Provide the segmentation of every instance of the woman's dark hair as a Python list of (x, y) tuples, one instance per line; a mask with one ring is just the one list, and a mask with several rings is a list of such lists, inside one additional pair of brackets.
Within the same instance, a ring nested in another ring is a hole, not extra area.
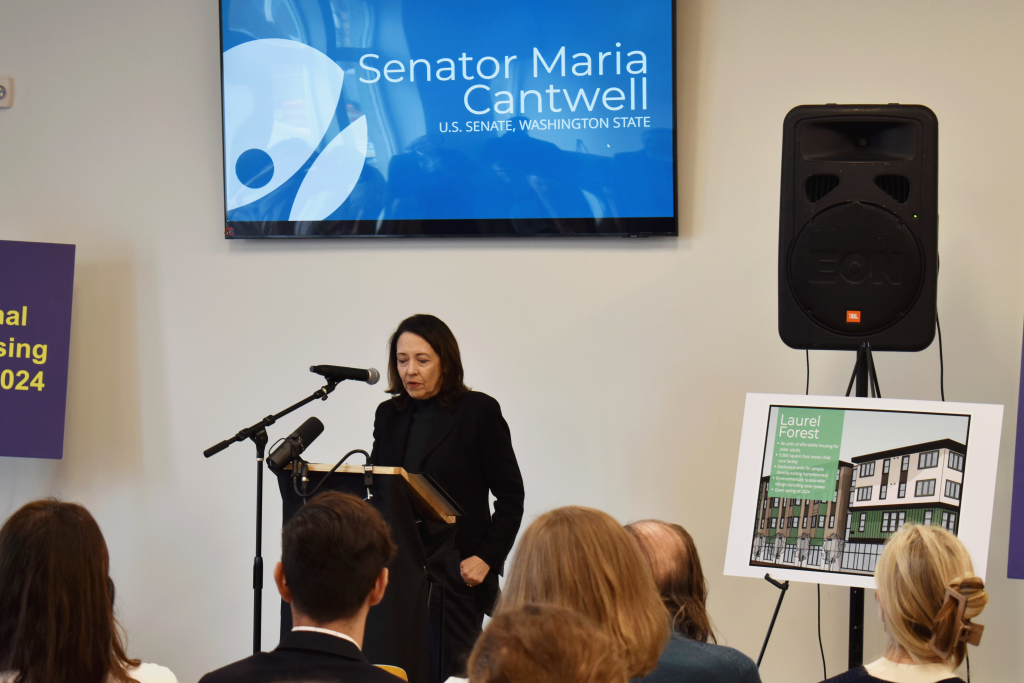
[(414, 334), (425, 340), (439, 357), (442, 372), (441, 385), (437, 397), (441, 405), (449, 405), (470, 389), (464, 383), (464, 373), (458, 343), (449, 327), (437, 317), (427, 314), (416, 314), (402, 321), (391, 337), (389, 343), (388, 377), (389, 385), (386, 392), (394, 395), (400, 406), (404, 407), (409, 397), (399, 374), (397, 362), (397, 345), (399, 337), (406, 332)]
[(0, 530), (0, 671), (17, 671), (12, 683), (130, 683), (127, 667), (139, 666), (139, 661), (127, 658), (119, 625), (114, 618), (112, 584), (108, 576), (108, 551), (100, 529), (88, 511), (80, 505), (49, 499), (28, 503), (12, 515)]
[(650, 564), (656, 584), (675, 630), (694, 640), (717, 643), (706, 607), (708, 589), (694, 541), (688, 532), (679, 525), (658, 520), (645, 520), (627, 525), (626, 528)]

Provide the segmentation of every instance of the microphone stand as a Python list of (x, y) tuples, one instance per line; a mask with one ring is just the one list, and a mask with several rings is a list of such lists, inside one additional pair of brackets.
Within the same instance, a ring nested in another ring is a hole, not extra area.
[(328, 383), (308, 397), (278, 413), (266, 417), (257, 423), (240, 431), (234, 436), (219, 443), (204, 451), (203, 455), (208, 458), (224, 450), (234, 443), (251, 439), (256, 446), (257, 456), (256, 511), (256, 541), (252, 580), (254, 593), (253, 654), (258, 654), (261, 650), (262, 588), (263, 590), (263, 559), (261, 555), (262, 541), (263, 466), (268, 438), (266, 428), (272, 425), (279, 419), (317, 399), (326, 400), (342, 379), (330, 378)]
[(764, 578), (775, 587), (781, 590), (777, 604), (767, 633), (757, 661), (756, 666), (759, 668), (765, 652), (784, 598), (789, 586), (789, 582), (787, 581), (780, 583), (772, 579), (767, 572)]

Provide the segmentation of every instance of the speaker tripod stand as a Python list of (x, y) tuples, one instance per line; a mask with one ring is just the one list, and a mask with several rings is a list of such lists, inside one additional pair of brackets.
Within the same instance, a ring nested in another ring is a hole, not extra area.
[[(864, 588), (852, 587), (850, 591), (848, 667), (852, 669), (861, 666), (863, 662), (864, 595)], [(881, 398), (870, 343), (863, 343), (857, 350), (857, 359), (846, 394), (848, 397), (855, 384), (856, 397), (872, 397)]]

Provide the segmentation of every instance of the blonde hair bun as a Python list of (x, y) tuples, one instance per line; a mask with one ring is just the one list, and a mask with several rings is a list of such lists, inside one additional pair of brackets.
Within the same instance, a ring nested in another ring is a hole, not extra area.
[[(974, 574), (970, 556), (960, 540), (947, 530), (938, 527), (919, 525), (908, 525), (896, 532), (888, 541), (876, 567), (875, 576), (878, 587), (878, 598), (890, 638), (890, 651), (899, 648), (917, 662), (945, 662), (957, 668), (966, 656), (966, 642), (972, 631), (970, 621), (981, 613), (989, 599), (982, 579)], [(962, 595), (963, 611), (960, 616), (960, 600)]]

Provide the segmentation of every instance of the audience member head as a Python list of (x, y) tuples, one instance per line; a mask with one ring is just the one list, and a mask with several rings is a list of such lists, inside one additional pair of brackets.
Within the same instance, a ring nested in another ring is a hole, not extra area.
[(366, 502), (354, 496), (334, 491), (322, 492), (308, 501), (285, 525), (282, 531), (282, 559), (275, 569), (275, 578), (283, 598), (292, 605), (293, 615), (320, 624), (354, 619), (382, 599), (387, 582), (387, 565), (396, 552), (388, 526), (378, 512)]
[(28, 503), (12, 515), (0, 530), (0, 671), (17, 671), (17, 683), (83, 683), (129, 682), (128, 667), (138, 666), (139, 661), (128, 659), (113, 611), (113, 585), (108, 576), (109, 559), (107, 547), (97, 523), (83, 506), (50, 499)]
[(703, 642), (717, 642), (706, 610), (707, 586), (696, 547), (690, 534), (679, 525), (658, 520), (645, 520), (626, 525), (626, 529), (638, 546), (651, 568), (656, 586), (672, 620), (673, 628), (689, 638)]
[(916, 662), (945, 662), (956, 668), (964, 658), (968, 638), (977, 644), (981, 628), (971, 622), (984, 608), (988, 601), (983, 581), (974, 574), (970, 556), (958, 538), (951, 533), (938, 527), (908, 524), (889, 539), (876, 566), (877, 597), (890, 639), (888, 655), (905, 653)]
[(531, 603), (552, 603), (580, 612), (593, 620), (609, 634), (625, 660), (629, 677), (645, 675), (654, 669), (669, 633), (668, 623), (649, 568), (638, 549), (622, 526), (606, 513), (586, 507), (562, 507), (541, 515), (523, 534), (512, 562), (497, 609), (499, 613)]
[(589, 618), (573, 610), (553, 604), (528, 604), (496, 614), (477, 641), (469, 658), (468, 675), (470, 683), (627, 683), (626, 666), (618, 648), (614, 646), (609, 635)]

